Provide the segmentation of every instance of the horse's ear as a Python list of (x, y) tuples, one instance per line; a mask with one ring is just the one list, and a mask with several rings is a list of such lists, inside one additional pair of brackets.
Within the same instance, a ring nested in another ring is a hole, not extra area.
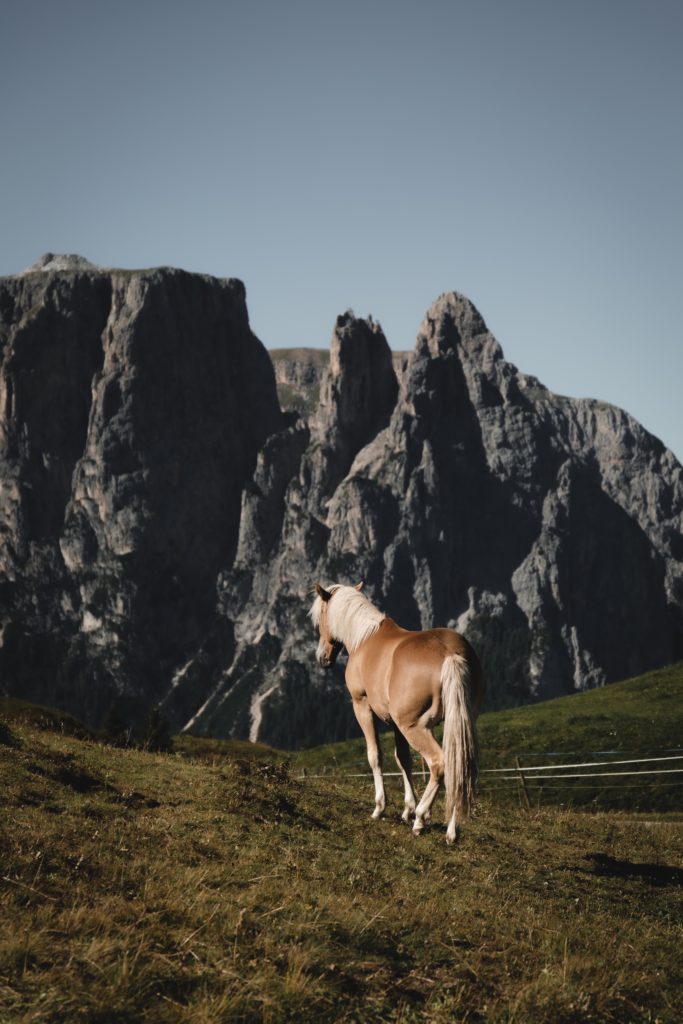
[(330, 600), (331, 594), (327, 591), (318, 583), (316, 583), (315, 588), (318, 595), (319, 595), (323, 602), (327, 602)]
[(356, 584), (354, 589), (358, 590), (356, 591), (361, 591), (364, 585), (364, 581), (360, 581), (357, 585)]

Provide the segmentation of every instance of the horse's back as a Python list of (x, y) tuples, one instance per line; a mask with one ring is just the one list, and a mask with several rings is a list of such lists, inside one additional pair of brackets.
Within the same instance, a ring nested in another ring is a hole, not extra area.
[(396, 650), (404, 653), (418, 651), (424, 656), (433, 656), (441, 659), (450, 654), (460, 654), (467, 657), (472, 649), (469, 643), (463, 636), (451, 629), (445, 628), (436, 628), (422, 631), (407, 632), (398, 645)]
[(480, 702), (482, 682), (481, 668), (477, 656), (467, 639), (453, 630), (445, 628), (436, 628), (428, 630), (408, 633), (396, 646), (392, 655), (390, 691), (391, 704), (396, 714), (405, 714), (412, 707), (419, 714), (424, 714), (430, 705), (435, 713), (441, 702), (441, 682), (444, 659), (456, 654), (466, 661), (469, 671), (471, 696), (477, 708)]
[(422, 631), (408, 631), (387, 618), (382, 623), (380, 628), (349, 660), (346, 673), (347, 685), (355, 700), (366, 694), (373, 709), (385, 721), (392, 719), (398, 724), (407, 719), (421, 719), (425, 716), (436, 721), (441, 717), (441, 675), (444, 659), (452, 654), (464, 657), (469, 665), (475, 706), (479, 705), (481, 673), (476, 655), (466, 639), (452, 629), (438, 628)]

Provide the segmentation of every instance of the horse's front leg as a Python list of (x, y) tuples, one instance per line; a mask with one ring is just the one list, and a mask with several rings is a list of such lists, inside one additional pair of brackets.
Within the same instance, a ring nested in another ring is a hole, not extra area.
[(372, 816), (375, 820), (382, 816), (386, 805), (385, 792), (382, 771), (382, 754), (379, 741), (377, 722), (367, 699), (368, 698), (353, 699), (353, 708), (357, 719), (363, 731), (366, 740), (368, 761), (373, 773), (375, 789), (375, 806)]

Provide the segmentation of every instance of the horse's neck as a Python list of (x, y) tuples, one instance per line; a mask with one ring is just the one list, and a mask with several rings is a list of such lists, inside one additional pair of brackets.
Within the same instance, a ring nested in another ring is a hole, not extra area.
[(381, 623), (382, 633), (396, 632), (402, 634), (410, 632), (410, 631), (399, 625), (392, 619), (386, 615)]
[(359, 599), (346, 603), (337, 620), (334, 624), (337, 628), (335, 632), (339, 639), (351, 654), (358, 649), (368, 638), (376, 633), (385, 617), (369, 600), (358, 595)]

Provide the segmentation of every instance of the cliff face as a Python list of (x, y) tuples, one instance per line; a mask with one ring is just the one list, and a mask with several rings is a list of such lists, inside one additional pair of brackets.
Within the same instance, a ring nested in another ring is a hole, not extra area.
[(242, 284), (171, 271), (109, 272), (45, 261), (46, 269), (0, 281), (0, 380), (2, 467), (0, 478), (0, 667), (3, 690), (66, 707), (97, 724), (112, 695), (123, 695), (131, 715), (160, 700), (173, 724), (219, 735), (249, 736), (288, 746), (355, 734), (341, 675), (320, 673), (312, 658), (315, 642), (306, 614), (314, 581), (365, 582), (370, 598), (406, 627), (452, 624), (474, 639), (489, 673), (489, 706), (499, 706), (619, 679), (683, 656), (683, 472), (673, 456), (624, 412), (599, 402), (562, 399), (508, 363), (475, 308), (457, 293), (442, 296), (428, 312), (411, 355), (393, 355), (379, 326), (346, 313), (336, 321), (329, 357), (296, 349), (273, 357), (279, 384), (298, 392), (288, 404), (312, 414), (280, 413), (271, 361), (249, 329)]
[(216, 576), (232, 559), (237, 545), (242, 488), (253, 472), (259, 446), (282, 424), (269, 356), (249, 329), (243, 284), (167, 270), (144, 272), (103, 272), (78, 266), (73, 270), (40, 270), (0, 281), (0, 376), (2, 476), (0, 482), (0, 571), (2, 575), (2, 641), (0, 665), (4, 687), (68, 707), (94, 721), (114, 694), (123, 695), (133, 707), (155, 701), (165, 690), (170, 674), (203, 633), (214, 605)]
[[(310, 348), (268, 349), (274, 366), (278, 396), (282, 410), (295, 411), (304, 418), (310, 419), (316, 414), (320, 398), (321, 383), (329, 366), (330, 351), (326, 349)], [(410, 353), (393, 351), (391, 356), (395, 371), (399, 381), (404, 371)], [(355, 319), (353, 313), (347, 312), (346, 316)]]
[(329, 363), (329, 352), (323, 349), (301, 348), (271, 349), (269, 353), (274, 367), (278, 398), (283, 409), (295, 411), (305, 418), (310, 418), (315, 412), (319, 403), (321, 382)]
[(211, 637), (168, 698), (168, 707), (191, 708), (190, 693), (202, 693), (201, 707), (190, 716), (190, 728), (260, 738), (274, 743), (313, 742), (354, 733), (340, 675), (323, 675), (312, 662), (313, 639), (305, 615), (312, 581), (365, 581), (370, 597), (401, 623), (415, 629), (442, 622), (467, 632), (482, 654), (489, 676), (489, 706), (502, 706), (616, 680), (683, 655), (683, 476), (676, 459), (624, 412), (598, 402), (562, 399), (508, 363), (475, 308), (463, 297), (453, 293), (439, 299), (425, 317), (413, 354), (401, 361), (400, 390), (389, 349), (378, 325), (346, 316), (338, 319), (316, 416), (272, 440), (261, 452), (253, 485), (244, 493), (238, 554), (232, 570), (222, 578), (220, 615), (234, 626), (238, 648), (216, 671)]

